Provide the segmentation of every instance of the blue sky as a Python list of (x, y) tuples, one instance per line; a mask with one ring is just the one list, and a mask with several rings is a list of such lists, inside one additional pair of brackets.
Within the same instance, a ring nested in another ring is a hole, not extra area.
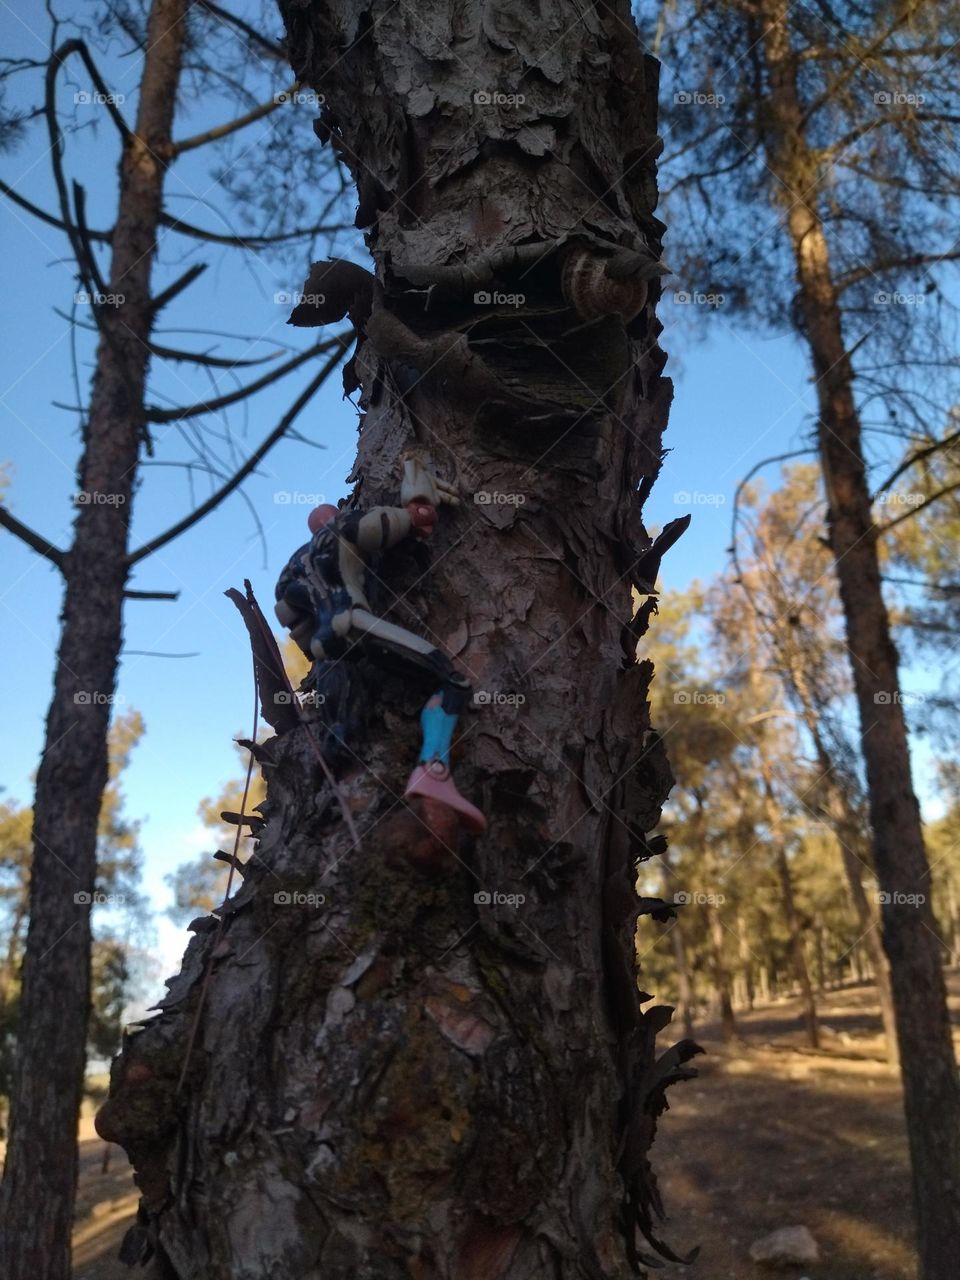
[[(214, 842), (197, 817), (198, 803), (239, 772), (233, 737), (250, 734), (251, 670), (245, 631), (223, 591), (249, 577), (264, 607), (271, 605), (274, 580), (291, 551), (302, 542), (309, 503), (277, 501), (286, 492), (334, 502), (343, 492), (354, 454), (357, 417), (334, 376), (301, 417), (298, 429), (322, 450), (289, 440), (278, 446), (244, 488), (263, 525), (262, 543), (244, 500), (234, 495), (207, 519), (138, 567), (135, 588), (181, 591), (176, 603), (131, 602), (127, 609), (117, 705), (141, 711), (147, 730), (123, 779), (128, 816), (142, 820), (146, 891), (156, 910), (155, 939), (165, 972), (173, 971), (185, 936), (162, 916), (171, 899), (164, 875)], [(671, 451), (647, 507), (648, 525), (660, 525), (690, 509), (693, 525), (664, 562), (663, 583), (668, 590), (717, 573), (726, 562), (733, 491), (742, 475), (762, 458), (798, 447), (813, 407), (806, 365), (793, 338), (746, 335), (720, 310), (709, 313), (706, 340), (693, 344), (685, 311), (668, 297), (660, 307), (677, 392), (666, 442)], [(69, 328), (52, 309), (69, 310), (76, 286), (64, 236), (0, 198), (7, 278), (6, 329), (0, 372), (0, 461), (9, 464), (8, 502), (15, 515), (62, 546), (69, 544), (79, 447), (76, 415), (52, 406), (75, 403)], [(0, 624), (5, 659), (7, 732), (0, 743), (2, 797), (28, 803), (41, 748), (59, 626), (61, 587), (57, 571), (0, 530)], [(162, 316), (164, 328), (215, 329), (247, 338), (202, 338), (170, 333), (164, 340), (235, 355), (262, 355), (285, 344), (301, 350), (313, 337), (285, 326), (288, 308), (273, 299), (302, 285), (302, 276), (230, 250), (179, 240), (164, 232), (155, 280), (166, 284), (194, 260), (211, 263), (205, 275)], [(117, 145), (110, 126), (102, 119), (68, 139), (66, 168), (87, 185), (90, 225), (108, 228), (113, 218)], [(181, 469), (145, 467), (131, 521), (135, 546), (170, 525), (191, 507), (191, 497)], [(224, 205), (202, 161), (190, 155), (172, 167), (166, 207), (198, 224), (220, 230), (215, 208)], [(306, 367), (229, 417), (237, 456), (242, 459), (270, 429), (313, 374)], [(0, 159), (0, 176), (45, 208), (54, 209), (45, 134), (35, 127), (28, 145)], [(47, 37), (36, 5), (17, 0), (1, 12), (6, 46), (40, 58)], [(178, 368), (155, 379), (153, 397), (190, 402), (210, 392), (207, 382)], [(131, 116), (137, 64), (104, 59), (112, 87), (131, 96), (123, 108)], [(156, 430), (157, 460), (185, 459), (189, 447), (173, 428)], [(209, 104), (176, 130), (185, 135), (225, 118), (223, 105)], [(268, 146), (271, 126), (263, 121), (243, 133), (245, 148)], [(87, 394), (92, 346), (81, 334), (79, 382)], [(62, 101), (71, 107), (74, 90), (91, 87), (80, 74), (63, 80)], [(303, 146), (315, 146), (308, 108), (303, 111)], [(147, 650), (196, 655), (183, 658), (140, 656)], [(84, 125), (95, 106), (75, 108)]]

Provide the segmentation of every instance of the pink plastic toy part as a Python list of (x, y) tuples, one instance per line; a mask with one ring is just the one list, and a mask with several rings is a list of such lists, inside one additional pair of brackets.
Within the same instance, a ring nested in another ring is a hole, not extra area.
[(311, 534), (315, 534), (339, 513), (338, 508), (330, 504), (321, 504), (312, 510), (308, 518), (308, 527)]
[(477, 833), (484, 833), (488, 826), (483, 814), (460, 794), (452, 780), (449, 769), (438, 759), (425, 764), (418, 764), (411, 774), (404, 792), (405, 797), (415, 796), (441, 803), (457, 812), (468, 829)]

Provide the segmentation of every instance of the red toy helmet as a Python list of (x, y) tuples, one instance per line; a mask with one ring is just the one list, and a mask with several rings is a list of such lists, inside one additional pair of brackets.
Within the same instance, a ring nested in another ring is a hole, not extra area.
[(338, 507), (328, 504), (321, 504), (312, 510), (308, 518), (308, 527), (311, 534), (315, 534), (339, 514)]

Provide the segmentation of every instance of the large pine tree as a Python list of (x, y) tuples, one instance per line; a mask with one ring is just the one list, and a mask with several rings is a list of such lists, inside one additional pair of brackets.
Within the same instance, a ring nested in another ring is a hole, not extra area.
[(416, 8), (378, 0), (366, 8), (282, 0), (293, 69), (321, 103), (317, 133), (352, 169), (373, 270), (316, 268), (297, 320), (327, 323), (349, 310), (362, 335), (345, 381), (361, 394), (354, 502), (397, 504), (401, 457), (412, 449), (462, 493), (462, 507), (444, 510), (431, 546), (402, 545), (377, 568), (380, 612), (445, 648), (485, 698), (462, 722), (453, 764), (460, 788), (486, 811), (489, 832), (472, 838), (400, 798), (417, 746), (417, 712), (429, 690), (362, 659), (338, 665), (346, 684), (348, 751), (337, 760), (339, 797), (323, 775), (306, 726), (262, 684), (279, 735), (260, 753), (269, 785), (257, 855), (218, 924), (203, 920), (158, 1016), (125, 1044), (98, 1127), (132, 1154), (143, 1195), (140, 1223), (124, 1246), (130, 1260), (156, 1250), (174, 1277), (374, 1278), (617, 1277), (640, 1267), (660, 1203), (647, 1157), (666, 1084), (688, 1073), (689, 1041), (657, 1057), (654, 1038), (670, 1017), (638, 991), (633, 940), (638, 913), (665, 915), (659, 902), (636, 897), (636, 863), (659, 849), (654, 830), (671, 777), (646, 704), (652, 666), (635, 656), (652, 609), (632, 613), (631, 589), (649, 590), (663, 542), (651, 548), (640, 512), (657, 472), (670, 393), (654, 313), (661, 227), (655, 216), (657, 63), (643, 55), (626, 1), (585, 9), (567, 0), (526, 7), (433, 0)]

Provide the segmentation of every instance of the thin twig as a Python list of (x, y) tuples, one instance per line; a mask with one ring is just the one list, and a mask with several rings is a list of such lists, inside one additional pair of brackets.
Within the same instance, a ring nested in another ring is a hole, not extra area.
[(348, 335), (339, 350), (328, 361), (272, 431), (239, 470), (207, 500), (171, 528), (146, 543), (128, 557), (128, 565), (133, 565), (179, 536), (211, 511), (242, 483), (278, 440), (282, 438), (290, 426), (340, 360), (351, 335)]

